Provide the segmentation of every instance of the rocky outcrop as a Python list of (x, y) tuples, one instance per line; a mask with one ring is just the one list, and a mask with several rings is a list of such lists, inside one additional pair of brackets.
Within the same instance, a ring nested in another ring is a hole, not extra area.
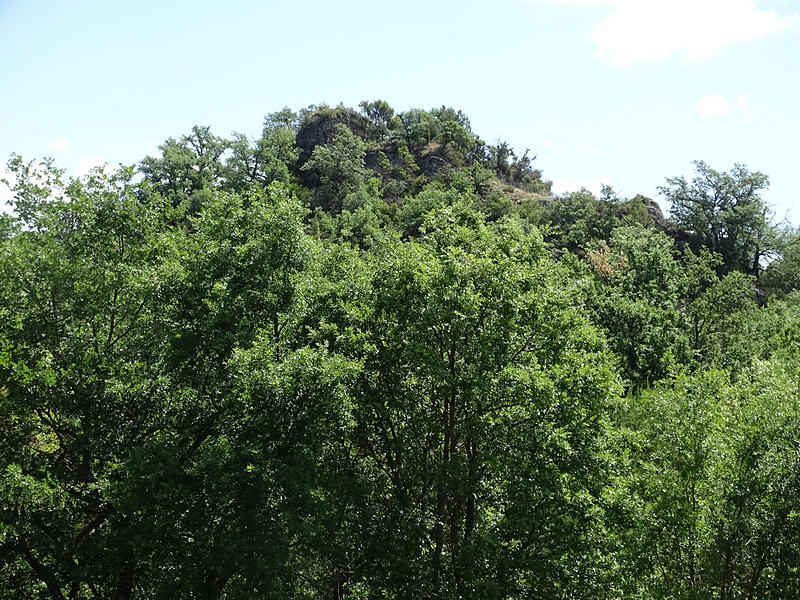
[(387, 147), (380, 148), (368, 151), (365, 156), (365, 165), (372, 170), (377, 171), (381, 168), (381, 154), (383, 154), (392, 166), (402, 166), (403, 162), (398, 153), (394, 148)]
[(330, 142), (335, 134), (336, 120), (330, 117), (326, 117), (317, 120), (313, 123), (305, 124), (297, 131), (296, 142), (301, 151), (301, 162), (304, 163), (310, 158), (313, 151), (316, 146), (326, 144)]
[(428, 154), (417, 159), (417, 162), (423, 174), (428, 177), (432, 176), (445, 167), (449, 166), (449, 162), (441, 156), (434, 154)]
[(337, 124), (344, 124), (355, 134), (364, 139), (366, 132), (367, 122), (364, 116), (351, 109), (342, 107), (332, 108), (325, 107), (315, 112), (301, 124), (297, 132), (296, 139), (297, 145), (301, 151), (300, 164), (304, 164), (311, 156), (316, 146), (329, 143), (334, 137)]
[(663, 231), (667, 230), (668, 224), (658, 203), (653, 200), (649, 200), (646, 206), (647, 213), (651, 218), (655, 227)]

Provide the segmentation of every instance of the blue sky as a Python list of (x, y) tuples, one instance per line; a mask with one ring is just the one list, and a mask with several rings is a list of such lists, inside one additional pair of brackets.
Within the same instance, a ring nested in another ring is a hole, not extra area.
[(217, 134), (259, 133), (263, 116), (286, 106), (296, 109), (315, 103), (357, 105), (362, 99), (386, 99), (396, 110), (450, 105), (469, 114), (474, 130), (489, 143), (502, 139), (537, 156), (535, 163), (560, 191), (611, 183), (624, 197), (642, 193), (660, 200), (657, 190), (667, 176), (692, 175), (691, 160), (702, 160), (723, 171), (740, 162), (770, 175), (772, 186), (764, 196), (778, 214), (800, 225), (800, 198), (797, 181), (800, 169), (800, 0), (537, 0), (365, 2), (178, 1), (74, 1), (0, 0), (0, 116), (0, 158), (15, 152), (26, 158), (52, 157), (74, 175), (99, 162), (134, 164), (166, 139), (187, 133), (194, 124), (210, 125)]

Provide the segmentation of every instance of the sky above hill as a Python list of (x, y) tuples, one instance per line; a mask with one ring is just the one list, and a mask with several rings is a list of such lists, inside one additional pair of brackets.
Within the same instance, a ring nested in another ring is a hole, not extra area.
[(304, 2), (174, 0), (169, 2), (0, 0), (0, 116), (0, 159), (15, 152), (27, 159), (49, 156), (76, 175), (101, 162), (131, 164), (157, 151), (161, 141), (187, 133), (194, 124), (209, 125), (219, 136), (237, 132), (258, 135), (264, 115), (286, 106), (295, 109), (318, 103), (357, 105), (361, 100), (386, 99), (397, 111), (446, 105), (461, 109), (471, 118), (473, 129), (489, 143), (505, 140), (521, 152), (530, 147), (536, 164), (559, 192), (586, 187), (596, 192), (604, 181), (626, 197), (641, 193), (663, 202), (657, 190), (667, 176), (692, 175), (692, 160), (703, 160), (720, 171), (741, 163), (770, 175), (771, 188), (764, 196), (779, 217), (800, 225), (800, 117), (800, 0), (460, 0), (385, 2), (308, 0)]

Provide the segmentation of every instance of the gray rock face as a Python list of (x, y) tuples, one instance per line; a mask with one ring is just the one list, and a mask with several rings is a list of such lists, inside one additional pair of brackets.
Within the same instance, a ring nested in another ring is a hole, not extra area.
[[(420, 170), (425, 176), (429, 177), (433, 175), (443, 168), (447, 167), (450, 163), (443, 157), (433, 153), (420, 156), (418, 152), (414, 154), (415, 161)], [(401, 166), (403, 163), (397, 151), (390, 148), (385, 148), (382, 150), (372, 150), (367, 152), (365, 156), (365, 163), (368, 168), (377, 171), (380, 167), (380, 160), (379, 151), (384, 154), (392, 166)]]
[(396, 151), (390, 148), (385, 148), (378, 150), (371, 150), (366, 153), (365, 158), (365, 165), (369, 168), (376, 171), (380, 169), (380, 153), (384, 154), (391, 165), (396, 166), (402, 165), (402, 161)]
[(301, 151), (301, 164), (308, 160), (316, 146), (330, 143), (336, 132), (336, 125), (341, 124), (347, 126), (355, 135), (365, 138), (365, 118), (351, 109), (338, 108), (336, 109), (329, 109), (317, 113), (311, 118), (300, 126), (296, 136), (296, 142)]
[(669, 227), (660, 207), (657, 202), (650, 200), (646, 208), (648, 215), (652, 218), (654, 226), (661, 230), (665, 230)]
[(301, 127), (297, 134), (296, 142), (302, 153), (304, 161), (310, 158), (314, 148), (318, 145), (328, 144), (333, 138), (337, 121), (327, 116), (318, 120), (314, 123)]
[(365, 166), (370, 169), (376, 171), (378, 170), (380, 165), (378, 153), (377, 151), (368, 151), (365, 156)]
[(429, 154), (417, 160), (421, 170), (425, 176), (431, 176), (441, 169), (449, 165), (448, 161), (441, 157), (434, 154)]

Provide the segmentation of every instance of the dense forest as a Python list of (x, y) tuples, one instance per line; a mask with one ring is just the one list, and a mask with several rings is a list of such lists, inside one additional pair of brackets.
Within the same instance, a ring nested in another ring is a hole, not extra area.
[(574, 598), (697, 599), (800, 598), (800, 231), (775, 220), (759, 194), (768, 187), (768, 176), (738, 164), (723, 172), (697, 161), (694, 178), (666, 177), (661, 192), (672, 208), (667, 216), (647, 197), (622, 198), (611, 188), (554, 195), (530, 152), (480, 140), (464, 113), (446, 107), (397, 113), (383, 100), (352, 107), (321, 105), (269, 114), (260, 137), (219, 137), (206, 126), (169, 140), (138, 164), (70, 178), (52, 162), (10, 157), (14, 213), (0, 216), (0, 599), (458, 599)]

